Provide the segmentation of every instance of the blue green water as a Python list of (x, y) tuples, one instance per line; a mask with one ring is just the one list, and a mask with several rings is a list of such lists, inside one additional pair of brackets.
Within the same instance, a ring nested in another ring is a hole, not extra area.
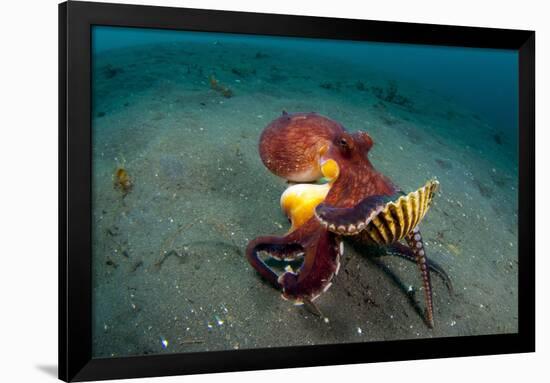
[(337, 58), (354, 65), (361, 65), (384, 74), (414, 81), (425, 86), (436, 90), (455, 99), (501, 128), (516, 133), (518, 125), (518, 59), (517, 52), (513, 50), (487, 49), (386, 43), (365, 42), (262, 36), (246, 36), (214, 33), (185, 32), (166, 30), (102, 27), (94, 27), (93, 52), (97, 54), (107, 50), (140, 45), (173, 42), (199, 42), (207, 44), (217, 41), (240, 42), (277, 49), (292, 49), (303, 55), (311, 54)]
[[(385, 340), (517, 332), (517, 54), (511, 51), (191, 32), (136, 29), (96, 26), (92, 33), (92, 66), (94, 357)], [(279, 197), (288, 185), (267, 171), (256, 150), (260, 133), (283, 112), (317, 112), (340, 122), (350, 131), (366, 130), (375, 141), (370, 156), (373, 165), (403, 189), (411, 192), (435, 176), (442, 187), (422, 227), (427, 253), (447, 270), (456, 291), (451, 295), (439, 278), (433, 277), (436, 327), (428, 330), (406, 291), (422, 306), (422, 291), (416, 266), (393, 256), (381, 260), (402, 282), (405, 293), (376, 261), (347, 245), (341, 271), (331, 288), (317, 300), (323, 319), (280, 298), (280, 294), (261, 280), (243, 256), (247, 242), (260, 235), (284, 235), (289, 225), (279, 206)], [(115, 174), (120, 167), (128, 173), (131, 187), (123, 191)], [(228, 92), (211, 88), (213, 78)]]

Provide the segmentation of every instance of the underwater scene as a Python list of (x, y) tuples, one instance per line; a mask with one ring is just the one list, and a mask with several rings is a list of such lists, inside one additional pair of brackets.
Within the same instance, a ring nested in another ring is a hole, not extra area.
[(262, 36), (95, 26), (92, 31), (92, 148), (93, 354), (95, 358), (140, 355), (512, 333), (518, 332), (518, 203), (518, 78), (517, 55), (515, 51)]

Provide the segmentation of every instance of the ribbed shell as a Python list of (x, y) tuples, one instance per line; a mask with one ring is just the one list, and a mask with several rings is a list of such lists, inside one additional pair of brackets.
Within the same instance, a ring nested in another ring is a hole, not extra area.
[(430, 180), (421, 188), (404, 196), (400, 196), (398, 200), (387, 203), (380, 213), (376, 215), (358, 235), (359, 241), (371, 244), (384, 245), (388, 245), (402, 239), (416, 227), (421, 221), (427, 212), (429, 208), (439, 184), (437, 180)]

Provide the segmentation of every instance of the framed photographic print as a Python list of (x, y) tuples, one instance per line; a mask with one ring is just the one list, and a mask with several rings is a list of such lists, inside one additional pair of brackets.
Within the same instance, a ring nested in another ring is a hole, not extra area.
[(90, 380), (522, 352), (534, 352), (534, 32), (526, 31), (95, 3), (71, 1), (59, 5), (59, 136), (60, 140), (59, 321), (59, 376), (66, 381)]

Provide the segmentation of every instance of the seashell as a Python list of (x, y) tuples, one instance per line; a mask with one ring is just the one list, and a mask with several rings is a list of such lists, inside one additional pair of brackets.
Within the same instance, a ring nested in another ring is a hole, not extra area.
[(381, 211), (374, 216), (359, 235), (359, 240), (368, 244), (387, 245), (399, 241), (416, 228), (428, 211), (439, 184), (438, 180), (430, 180), (422, 187), (415, 191), (400, 197), (395, 201), (388, 202)]

